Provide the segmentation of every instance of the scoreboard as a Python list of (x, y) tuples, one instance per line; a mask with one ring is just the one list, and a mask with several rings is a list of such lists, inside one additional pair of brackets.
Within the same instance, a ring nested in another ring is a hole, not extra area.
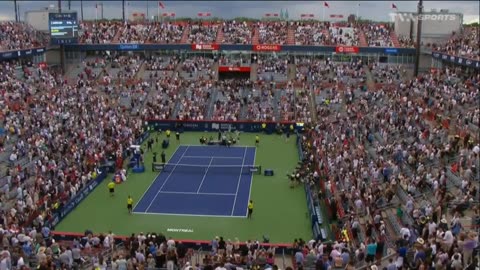
[(77, 43), (78, 39), (78, 28), (77, 15), (76, 11), (71, 13), (49, 13), (49, 26), (51, 41), (51, 45), (61, 45), (66, 44)]

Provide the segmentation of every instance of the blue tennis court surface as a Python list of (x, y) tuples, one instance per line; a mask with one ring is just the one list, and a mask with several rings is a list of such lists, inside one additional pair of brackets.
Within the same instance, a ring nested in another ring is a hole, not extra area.
[(252, 173), (250, 169), (254, 164), (256, 151), (254, 147), (197, 146), (196, 146), (179, 146), (164, 169), (155, 179), (134, 208), (133, 213), (146, 214), (188, 215), (205, 216), (246, 217), (252, 179)]

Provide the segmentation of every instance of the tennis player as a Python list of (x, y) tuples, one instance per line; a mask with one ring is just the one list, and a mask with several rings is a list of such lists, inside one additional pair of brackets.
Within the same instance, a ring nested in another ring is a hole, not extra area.
[(114, 196), (115, 183), (113, 179), (112, 181), (107, 184), (107, 186), (109, 190), (110, 196)]
[(254, 205), (252, 200), (250, 200), (248, 204), (248, 213), (247, 218), (250, 219), (252, 218), (253, 209)]
[(132, 212), (133, 204), (133, 200), (131, 196), (129, 195), (127, 199), (127, 208), (130, 215)]

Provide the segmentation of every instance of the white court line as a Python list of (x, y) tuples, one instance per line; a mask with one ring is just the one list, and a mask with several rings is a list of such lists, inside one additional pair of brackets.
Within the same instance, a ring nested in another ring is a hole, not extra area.
[(235, 197), (232, 209), (231, 215), (232, 217), (235, 209), (236, 203), (236, 202), (240, 185), (241, 180), (242, 176), (242, 171), (245, 161), (246, 154), (247, 152), (247, 148), (245, 148), (243, 156), (242, 165), (240, 173), (237, 181), (237, 185), (236, 190)]
[(209, 169), (213, 161), (213, 158), (210, 158), (210, 163), (208, 165), (208, 167), (207, 167), (203, 177), (199, 186), (197, 190), (197, 194), (199, 194), (199, 193), (204, 181), (205, 180)]
[[(168, 175), (164, 182), (156, 194), (147, 208), (145, 212), (148, 212), (149, 208), (151, 207), (153, 203), (156, 199), (166, 183), (174, 171), (178, 163), (178, 161), (174, 166), (172, 170)], [(180, 158), (179, 160), (180, 162), (186, 152), (188, 151), (189, 147), (188, 145), (186, 149)]]
[(133, 214), (150, 215), (155, 215), (162, 216), (160, 215), (169, 216), (175, 216), (194, 217), (211, 217), (230, 218), (245, 218), (245, 216), (240, 216), (222, 215), (210, 215), (184, 214), (167, 213), (145, 212), (132, 212)]
[(228, 147), (224, 145), (201, 145), (187, 144), (183, 144), (180, 146), (197, 147), (214, 147), (231, 148), (257, 148), (253, 146), (237, 145), (232, 145)]
[(231, 193), (204, 193), (188, 192), (184, 192), (166, 191), (162, 191), (159, 193), (164, 194), (172, 194), (189, 195), (203, 195), (220, 196), (234, 196), (237, 194)]
[[(144, 192), (133, 208), (134, 210), (137, 206), (154, 183), (155, 183), (162, 172), (163, 171), (160, 171), (153, 180), (148, 187)], [(180, 147), (181, 146), (177, 146), (177, 147), (174, 152), (172, 156), (170, 157), (169, 161), (171, 160), (173, 156), (175, 156), (176, 153)]]
[(230, 159), (242, 159), (242, 157), (236, 157), (220, 156), (183, 156), (183, 158), (204, 158), (204, 159), (209, 158), (213, 158)]
[[(249, 195), (248, 195), (249, 197), (247, 202), (249, 202), (251, 198), (251, 192), (253, 184), (253, 180), (254, 176), (252, 173), (250, 176), (250, 184)], [(254, 158), (253, 165), (257, 164), (256, 163), (256, 148), (254, 151)], [(248, 215), (248, 211), (246, 206), (245, 208), (245, 217), (249, 216)], [(262, 174), (262, 172), (259, 173)]]

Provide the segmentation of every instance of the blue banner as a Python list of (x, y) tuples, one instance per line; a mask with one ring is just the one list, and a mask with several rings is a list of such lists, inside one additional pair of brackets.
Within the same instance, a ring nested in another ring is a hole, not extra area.
[(0, 61), (3, 60), (7, 60), (14, 59), (31, 56), (34, 55), (38, 55), (42, 54), (46, 52), (46, 48), (33, 48), (35, 49), (22, 50), (14, 51), (10, 51), (0, 52)]
[[(155, 131), (168, 129), (172, 130), (187, 131), (226, 131), (230, 130), (231, 131), (254, 132), (263, 132), (272, 133), (276, 132), (280, 128), (283, 132), (287, 129), (290, 130), (290, 125), (293, 125), (294, 131), (303, 132), (303, 123), (285, 122), (278, 123), (270, 122), (266, 123), (258, 122), (245, 122), (237, 121), (239, 122), (219, 121), (186, 121), (164, 120), (149, 120), (148, 125), (150, 129)], [(265, 128), (262, 127), (265, 123)]]
[(386, 54), (397, 54), (398, 52), (399, 51), (395, 48), (386, 48), (385, 51)]
[[(194, 51), (191, 44), (66, 44), (65, 49), (69, 51), (143, 51), (166, 50)], [(360, 54), (363, 53), (393, 54), (415, 55), (415, 48), (396, 48), (374, 47), (359, 47), (358, 49)], [(314, 46), (292, 45), (281, 45), (281, 51), (290, 52), (323, 52), (332, 53), (336, 52), (336, 46)], [(250, 44), (246, 45), (220, 44), (218, 50), (221, 51), (252, 51), (254, 47)], [(204, 49), (202, 52), (206, 52)]]
[(441, 60), (441, 61), (454, 64), (468, 67), (476, 69), (480, 69), (480, 61), (478, 61), (470, 59), (442, 53), (436, 52), (432, 52), (432, 56), (433, 58)]

